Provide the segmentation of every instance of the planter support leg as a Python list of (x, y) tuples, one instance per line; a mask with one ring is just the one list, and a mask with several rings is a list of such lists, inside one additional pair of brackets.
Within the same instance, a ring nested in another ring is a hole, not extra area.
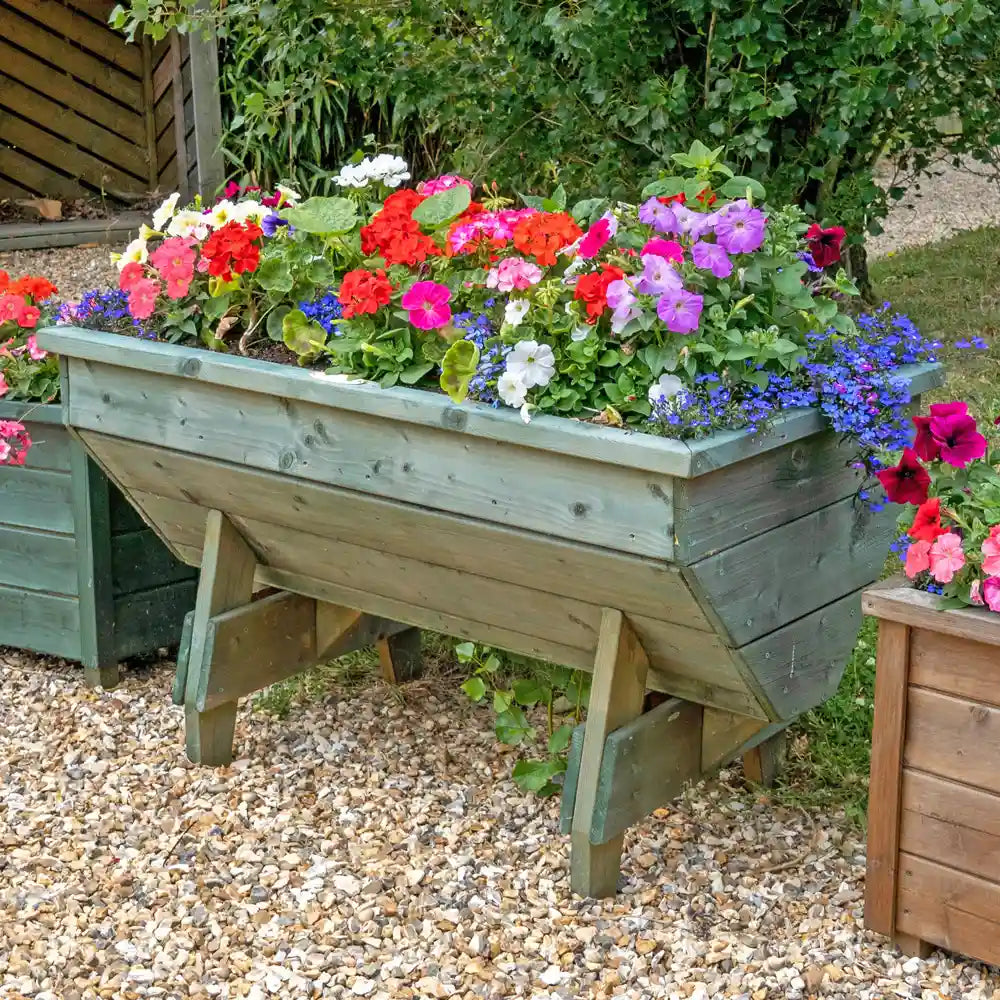
[(596, 805), (602, 760), (608, 735), (641, 714), (649, 663), (646, 654), (625, 617), (619, 610), (603, 609), (595, 661), (594, 674), (574, 806), (571, 831), (571, 878), (573, 891), (583, 896), (604, 897), (615, 895), (620, 868), (624, 834), (619, 834), (602, 844), (591, 843), (591, 829)]
[(422, 671), (421, 646), (421, 634), (418, 628), (410, 628), (376, 641), (382, 677), (389, 684), (401, 684), (418, 678)]
[(211, 669), (210, 658), (204, 655), (210, 617), (248, 603), (252, 596), (256, 557), (230, 521), (219, 510), (210, 510), (207, 520), (201, 572), (192, 624), (185, 689), (186, 743), (188, 757), (192, 762), (215, 766), (231, 763), (237, 704), (235, 699), (204, 711), (198, 711), (197, 702), (203, 672)]
[(782, 767), (786, 742), (786, 732), (782, 730), (743, 755), (744, 774), (747, 780), (767, 788), (773, 787)]

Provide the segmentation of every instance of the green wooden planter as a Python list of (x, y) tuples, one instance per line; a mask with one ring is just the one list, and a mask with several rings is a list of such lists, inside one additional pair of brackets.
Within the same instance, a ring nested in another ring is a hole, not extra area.
[[(444, 396), (403, 388), (385, 389), (313, 372), (175, 346), (61, 328), (40, 334), (40, 342), (66, 359), (66, 422), (180, 558), (203, 569), (182, 695), (188, 714), (188, 754), (213, 764), (230, 759), (236, 698), (303, 665), (345, 637), (352, 609), (596, 672), (585, 737), (575, 751), (564, 797), (573, 838), (573, 886), (592, 895), (615, 891), (623, 830), (690, 780), (754, 746), (835, 691), (860, 624), (860, 591), (879, 576), (893, 531), (893, 511), (874, 514), (855, 500), (857, 477), (847, 464), (851, 455), (814, 410), (792, 410), (757, 438), (736, 431), (689, 444), (543, 416), (524, 426), (517, 413), (476, 405), (455, 406)], [(940, 382), (936, 365), (908, 371), (915, 394)], [(674, 697), (641, 715), (647, 687)], [(250, 604), (251, 592), (264, 584), (287, 592)]]
[(118, 680), (118, 661), (177, 641), (184, 614), (193, 606), (197, 572), (176, 559), (63, 427), (61, 406), (0, 402), (0, 419), (23, 419), (34, 442), (24, 467), (0, 466), (0, 644), (83, 661), (88, 683), (112, 687)]

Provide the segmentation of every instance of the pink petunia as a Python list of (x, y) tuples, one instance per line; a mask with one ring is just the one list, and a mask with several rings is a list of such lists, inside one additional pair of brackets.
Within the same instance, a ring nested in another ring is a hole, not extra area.
[(682, 263), (684, 259), (683, 247), (677, 241), (654, 238), (646, 242), (640, 253), (641, 256), (652, 255), (658, 256), (673, 262)]
[(41, 314), (39, 309), (35, 306), (31, 305), (25, 305), (21, 311), (20, 317), (18, 319), (18, 323), (20, 327), (25, 329), (37, 327), (36, 326)]
[(124, 265), (119, 274), (119, 289), (126, 292), (130, 291), (137, 281), (143, 278), (145, 273), (142, 264), (136, 261), (130, 261)]
[(448, 303), (451, 296), (450, 289), (445, 285), (431, 281), (420, 281), (411, 286), (401, 299), (401, 304), (409, 313), (409, 321), (419, 329), (429, 330), (441, 328), (451, 320), (452, 312)]
[(161, 289), (160, 283), (153, 279), (143, 278), (133, 284), (129, 293), (128, 305), (130, 314), (136, 319), (147, 319), (152, 315), (155, 309), (157, 297)]
[(166, 293), (169, 299), (177, 300), (185, 297), (188, 293), (191, 283), (190, 279), (184, 279), (168, 279), (166, 283)]
[(617, 231), (617, 221), (614, 216), (609, 213), (594, 223), (583, 237), (579, 247), (578, 253), (581, 258), (588, 259), (593, 258), (607, 243)]
[(923, 540), (913, 542), (907, 547), (904, 571), (908, 578), (913, 579), (922, 572), (928, 570), (930, 566), (929, 556), (932, 543)]
[(1000, 612), (1000, 577), (992, 576), (984, 580), (982, 586), (982, 594), (986, 605), (992, 612)]
[(10, 388), (6, 381), (4, 377), (3, 372), (0, 372), (0, 397), (4, 396), (8, 392)]
[(486, 282), (487, 287), (494, 288), (504, 292), (509, 292), (513, 290), (524, 290), (539, 282), (542, 278), (542, 271), (539, 266), (520, 257), (511, 257), (501, 261), (497, 267), (491, 269), (487, 275)]
[(38, 346), (36, 335), (30, 335), (26, 341), (26, 345), (30, 358), (35, 361), (40, 361), (48, 357), (48, 352)]
[(1000, 575), (1000, 525), (995, 525), (990, 528), (989, 536), (982, 542), (981, 550), (985, 558), (982, 564), (984, 572), (991, 575)]
[(0, 294), (0, 324), (11, 321), (20, 324), (21, 315), (26, 306), (25, 297), (9, 293)]
[(939, 583), (944, 584), (950, 583), (954, 576), (965, 564), (965, 558), (963, 550), (961, 537), (955, 532), (949, 532), (938, 537), (931, 546), (929, 559), (931, 576)]
[(983, 598), (981, 595), (981, 585), (979, 580), (976, 579), (971, 582), (969, 600), (973, 605), (982, 606), (984, 603)]
[(195, 253), (192, 246), (193, 241), (189, 239), (180, 237), (174, 237), (164, 241), (150, 256), (150, 261), (166, 282), (190, 281), (194, 271), (195, 259)]

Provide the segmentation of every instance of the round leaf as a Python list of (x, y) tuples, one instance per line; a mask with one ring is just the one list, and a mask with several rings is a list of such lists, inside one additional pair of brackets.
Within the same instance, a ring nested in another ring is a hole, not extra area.
[(430, 196), (417, 206), (412, 213), (413, 219), (423, 226), (436, 227), (452, 220), (464, 212), (471, 202), (471, 193), (465, 185), (459, 185), (455, 187)]
[(298, 206), (284, 210), (284, 216), (290, 223), (303, 232), (324, 235), (331, 235), (345, 233), (353, 229), (358, 222), (358, 218), (354, 203), (345, 198), (335, 197), (315, 197), (306, 200)]

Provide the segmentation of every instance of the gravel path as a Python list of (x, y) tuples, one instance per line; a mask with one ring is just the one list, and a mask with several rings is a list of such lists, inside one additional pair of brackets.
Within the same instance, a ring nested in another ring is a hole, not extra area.
[(1000, 998), (1000, 978), (978, 965), (942, 957), (906, 960), (862, 926), (863, 847), (840, 819), (780, 809), (726, 781), (706, 783), (628, 834), (624, 892), (613, 902), (579, 901), (569, 891), (567, 839), (557, 833), (557, 803), (527, 798), (508, 780), (510, 757), (495, 745), (487, 719), (444, 682), (424, 681), (397, 692), (373, 681), (361, 694), (333, 696), (281, 720), (244, 706), (237, 727), (238, 761), (221, 771), (191, 767), (183, 757), (182, 711), (169, 705), (170, 665), (128, 674), (119, 691), (98, 694), (84, 688), (79, 670), (55, 661), (0, 649), (0, 997), (42, 1000), (153, 997), (366, 997), (377, 998), (630, 997), (672, 1000), (925, 997)]

